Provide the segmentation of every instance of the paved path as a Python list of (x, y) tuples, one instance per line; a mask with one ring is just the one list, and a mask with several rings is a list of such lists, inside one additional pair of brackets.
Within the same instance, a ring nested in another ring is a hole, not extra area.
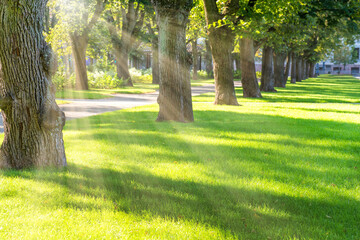
[[(69, 120), (78, 118), (87, 117), (113, 111), (140, 106), (156, 103), (158, 95), (158, 91), (153, 93), (141, 94), (115, 94), (113, 98), (101, 99), (63, 99), (71, 103), (60, 105), (60, 107), (65, 113), (66, 119)], [(206, 93), (210, 92), (214, 92), (214, 85), (203, 85), (205, 86), (192, 87), (192, 95), (195, 96)], [(1, 114), (0, 117), (0, 133), (4, 132), (3, 125)], [(235, 86), (237, 87), (241, 86), (241, 82), (235, 82)]]
[[(102, 99), (66, 99), (66, 101), (70, 101), (72, 103), (61, 105), (60, 107), (65, 113), (67, 120), (78, 118), (87, 117), (104, 113), (123, 109), (152, 104), (157, 102), (158, 92), (158, 91), (153, 93), (141, 94), (114, 94), (112, 98)], [(205, 93), (214, 92), (214, 85), (206, 85), (199, 87), (192, 87), (192, 95), (195, 96)]]

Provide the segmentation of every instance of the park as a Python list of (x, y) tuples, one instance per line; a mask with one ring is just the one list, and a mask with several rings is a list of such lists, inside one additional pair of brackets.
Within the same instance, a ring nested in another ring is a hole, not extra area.
[(360, 6), (359, 1), (299, 0), (270, 1), (260, 0), (0, 0), (0, 239), (290, 239), (342, 239), (360, 240)]

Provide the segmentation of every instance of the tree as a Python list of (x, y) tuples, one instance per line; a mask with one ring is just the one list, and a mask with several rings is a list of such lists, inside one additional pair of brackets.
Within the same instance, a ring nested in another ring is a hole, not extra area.
[(206, 20), (208, 28), (209, 46), (210, 44), (213, 60), (213, 65), (215, 81), (215, 104), (235, 105), (239, 105), (236, 98), (233, 76), (232, 60), (231, 56), (235, 35), (229, 25), (225, 24), (220, 26), (216, 26), (217, 23), (222, 20), (225, 16), (234, 14), (239, 8), (239, 3), (235, 0), (228, 1), (222, 12), (218, 6), (216, 0), (203, 0)]
[[(345, 71), (346, 65), (356, 63), (358, 58), (357, 53), (353, 47), (346, 44), (345, 44), (334, 50), (333, 55), (332, 62), (333, 60), (334, 64), (341, 65), (343, 65)], [(339, 69), (339, 74), (341, 71), (341, 69)]]
[(148, 23), (146, 25), (148, 29), (148, 31), (150, 35), (152, 52), (152, 84), (160, 84), (159, 67), (159, 36), (158, 34), (159, 30), (155, 20), (154, 21), (155, 17), (153, 12), (151, 12), (151, 16)]
[(199, 60), (199, 56), (201, 56), (201, 50), (199, 53), (198, 48), (198, 43), (199, 38), (206, 38), (206, 22), (203, 15), (204, 11), (203, 5), (199, 1), (198, 3), (194, 5), (190, 13), (189, 19), (189, 23), (187, 29), (187, 42), (191, 42), (191, 50), (193, 58), (192, 59), (193, 79), (198, 79), (198, 75), (199, 65), (201, 64)]
[(86, 63), (86, 52), (89, 42), (89, 36), (90, 32), (98, 20), (106, 5), (109, 0), (80, 0), (82, 1), (74, 0), (58, 0), (57, 4), (60, 9), (60, 16), (65, 24), (64, 28), (69, 30), (69, 35), (75, 67), (76, 82), (75, 87), (79, 90), (88, 90), (88, 79)]
[[(109, 31), (111, 36), (111, 40), (113, 45), (116, 62), (117, 72), (117, 76), (125, 81), (125, 85), (129, 86), (133, 86), (129, 70), (128, 62), (129, 54), (132, 49), (137, 37), (138, 37), (144, 22), (145, 13), (140, 3), (135, 0), (129, 0), (127, 4), (127, 12), (124, 6), (120, 6), (120, 11), (112, 10), (107, 11), (107, 19)], [(118, 27), (120, 24), (120, 22), (114, 19), (120, 19), (120, 13), (122, 18), (121, 25), (121, 36), (119, 36), (118, 31)]]
[(51, 81), (51, 74), (55, 71), (52, 67), (52, 58), (51, 49), (44, 40), (43, 32), (44, 28), (43, 23), (47, 0), (0, 0), (0, 56), (1, 65), (0, 69), (1, 101), (0, 107), (4, 122), (4, 131), (5, 135), (0, 154), (0, 166), (19, 169), (31, 167), (58, 166), (66, 166), (66, 159), (64, 150), (62, 130), (65, 123), (64, 113), (60, 110), (55, 101), (55, 90)]
[(189, 61), (189, 56), (186, 49), (186, 28), (190, 11), (193, 5), (193, 0), (181, 0), (174, 2), (170, 2), (167, 0), (152, 0), (157, 16), (157, 23), (159, 27), (159, 43), (160, 65), (160, 82), (158, 102), (160, 107), (157, 121), (162, 121), (171, 120), (183, 122), (190, 122), (194, 121), (193, 114), (191, 92), (190, 75), (189, 70), (190, 66)]
[(273, 50), (272, 48), (268, 46), (264, 46), (263, 50), (262, 59), (261, 81), (260, 89), (261, 91), (270, 92), (277, 92), (274, 88), (274, 84), (273, 65)]

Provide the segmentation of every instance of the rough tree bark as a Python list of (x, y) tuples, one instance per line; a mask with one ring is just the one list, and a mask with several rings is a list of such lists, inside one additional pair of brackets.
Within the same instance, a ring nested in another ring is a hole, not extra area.
[(274, 88), (274, 84), (273, 65), (273, 51), (272, 47), (264, 46), (263, 51), (262, 62), (261, 81), (260, 90), (266, 92), (277, 92)]
[(70, 39), (71, 41), (72, 51), (74, 59), (75, 70), (76, 80), (75, 88), (78, 90), (88, 90), (88, 80), (86, 64), (86, 51), (88, 44), (89, 38), (89, 34), (91, 30), (97, 21), (101, 14), (108, 0), (101, 1), (103, 0), (97, 0), (97, 3), (95, 7), (95, 11), (89, 23), (87, 21), (89, 16), (86, 14), (83, 15), (83, 25), (84, 23), (83, 29), (74, 31), (69, 33)]
[(182, 122), (190, 122), (194, 121), (193, 114), (191, 93), (190, 76), (189, 72), (190, 70), (189, 58), (186, 48), (186, 27), (188, 22), (188, 18), (193, 2), (192, 0), (184, 0), (169, 4), (167, 0), (152, 0), (157, 16), (157, 24), (159, 27), (159, 43), (160, 65), (160, 84), (158, 102), (160, 108), (157, 121), (163, 121), (172, 120)]
[(0, 167), (8, 167), (18, 169), (33, 167), (58, 166), (66, 166), (66, 161), (62, 131), (65, 121), (64, 113), (60, 110), (55, 101), (55, 89), (51, 81), (51, 75), (54, 71), (52, 67), (52, 56), (50, 47), (46, 43), (43, 36), (43, 21), (47, 0), (0, 0), (0, 63), (0, 92), (1, 98), (0, 102), (1, 112), (4, 122), (4, 140), (0, 152)]
[(296, 75), (297, 63), (297, 59), (295, 54), (294, 52), (291, 56), (291, 83), (296, 83)]
[(215, 99), (214, 104), (225, 105), (238, 105), (236, 97), (234, 84), (233, 77), (233, 73), (232, 60), (231, 55), (235, 36), (231, 29), (226, 25), (219, 27), (213, 27), (212, 24), (218, 22), (218, 20), (222, 19), (223, 15), (219, 13), (218, 7), (215, 0), (204, 0), (205, 18), (206, 16), (207, 25), (211, 27), (208, 28), (208, 32), (209, 42), (211, 49), (213, 61), (213, 66), (215, 81)]
[(255, 65), (255, 61), (254, 56), (255, 56), (254, 47), (254, 43), (252, 39), (248, 38), (242, 38), (240, 41), (240, 46), (241, 66), (242, 76), (241, 80), (243, 89), (243, 96), (249, 98), (260, 98), (262, 97), (259, 86), (258, 81), (256, 77)]
[(213, 69), (212, 58), (211, 47), (210, 49), (209, 41), (207, 40), (205, 40), (206, 49), (205, 56), (206, 70), (208, 77), (214, 77)]
[(193, 65), (193, 78), (194, 80), (198, 79), (198, 67), (199, 69), (198, 62), (198, 54), (197, 43), (197, 39), (196, 39), (191, 42), (192, 48), (192, 53), (193, 61), (192, 59)]
[(274, 73), (275, 83), (275, 87), (286, 87), (283, 85), (284, 81), (285, 67), (284, 65), (286, 57), (286, 54), (282, 52), (278, 52), (280, 53), (274, 53)]

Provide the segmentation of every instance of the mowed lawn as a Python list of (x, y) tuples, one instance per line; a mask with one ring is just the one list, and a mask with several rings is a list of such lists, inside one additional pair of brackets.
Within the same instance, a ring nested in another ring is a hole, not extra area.
[[(0, 239), (255, 239), (360, 239), (360, 104), (352, 104), (359, 101), (360, 80), (348, 76), (340, 77), (327, 76), (316, 79), (310, 79), (273, 94), (264, 94), (265, 100), (254, 102), (239, 98), (240, 106), (216, 106), (210, 103), (194, 103), (195, 123), (185, 124), (171, 122), (161, 123), (155, 122), (159, 106), (155, 105), (124, 110), (67, 122), (64, 132), (65, 144), (69, 166), (65, 169), (55, 169), (12, 171), (0, 171)], [(297, 96), (291, 97), (291, 91)]]

